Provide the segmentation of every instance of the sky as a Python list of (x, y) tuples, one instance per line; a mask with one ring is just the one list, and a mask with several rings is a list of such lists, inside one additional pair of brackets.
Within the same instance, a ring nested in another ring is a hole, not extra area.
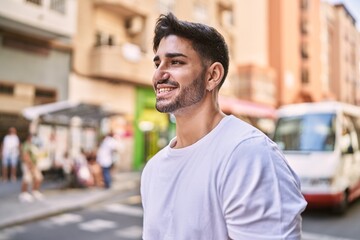
[(359, 29), (360, 31), (360, 0), (325, 0), (333, 4), (339, 3), (343, 3), (351, 14), (356, 20), (357, 29)]

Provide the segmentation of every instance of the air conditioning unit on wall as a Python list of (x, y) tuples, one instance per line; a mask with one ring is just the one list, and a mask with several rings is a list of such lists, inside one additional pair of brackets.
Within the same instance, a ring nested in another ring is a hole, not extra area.
[(127, 30), (130, 35), (135, 35), (139, 33), (143, 30), (144, 21), (142, 17), (138, 16), (133, 16), (135, 17), (132, 17), (126, 21), (126, 28)]

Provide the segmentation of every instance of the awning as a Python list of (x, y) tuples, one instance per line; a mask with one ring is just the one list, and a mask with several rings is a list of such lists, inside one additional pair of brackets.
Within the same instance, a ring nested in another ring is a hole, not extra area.
[(22, 111), (22, 115), (29, 120), (39, 119), (45, 122), (57, 124), (69, 124), (73, 117), (79, 117), (85, 125), (87, 124), (94, 125), (98, 124), (101, 119), (115, 115), (119, 114), (106, 109), (101, 106), (85, 103), (80, 103), (68, 101), (61, 101), (59, 102), (51, 103), (47, 104), (39, 105), (26, 108)]
[(221, 110), (227, 113), (230, 113), (236, 115), (247, 116), (251, 117), (268, 118), (275, 118), (276, 110), (275, 108), (261, 104), (243, 100), (238, 99), (233, 97), (219, 96), (219, 102)]

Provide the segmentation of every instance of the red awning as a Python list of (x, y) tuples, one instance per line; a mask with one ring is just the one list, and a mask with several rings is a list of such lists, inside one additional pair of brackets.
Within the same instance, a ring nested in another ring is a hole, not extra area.
[(275, 108), (261, 104), (248, 101), (242, 100), (232, 97), (219, 96), (219, 102), (221, 110), (227, 113), (230, 113), (234, 115), (237, 115), (253, 117), (268, 118), (275, 118)]

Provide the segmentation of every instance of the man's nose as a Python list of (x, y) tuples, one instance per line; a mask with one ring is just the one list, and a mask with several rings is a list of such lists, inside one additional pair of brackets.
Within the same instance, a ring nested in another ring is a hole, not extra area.
[(157, 68), (154, 74), (154, 80), (156, 81), (163, 80), (167, 80), (169, 78), (170, 74), (164, 69), (159, 67), (160, 68)]

